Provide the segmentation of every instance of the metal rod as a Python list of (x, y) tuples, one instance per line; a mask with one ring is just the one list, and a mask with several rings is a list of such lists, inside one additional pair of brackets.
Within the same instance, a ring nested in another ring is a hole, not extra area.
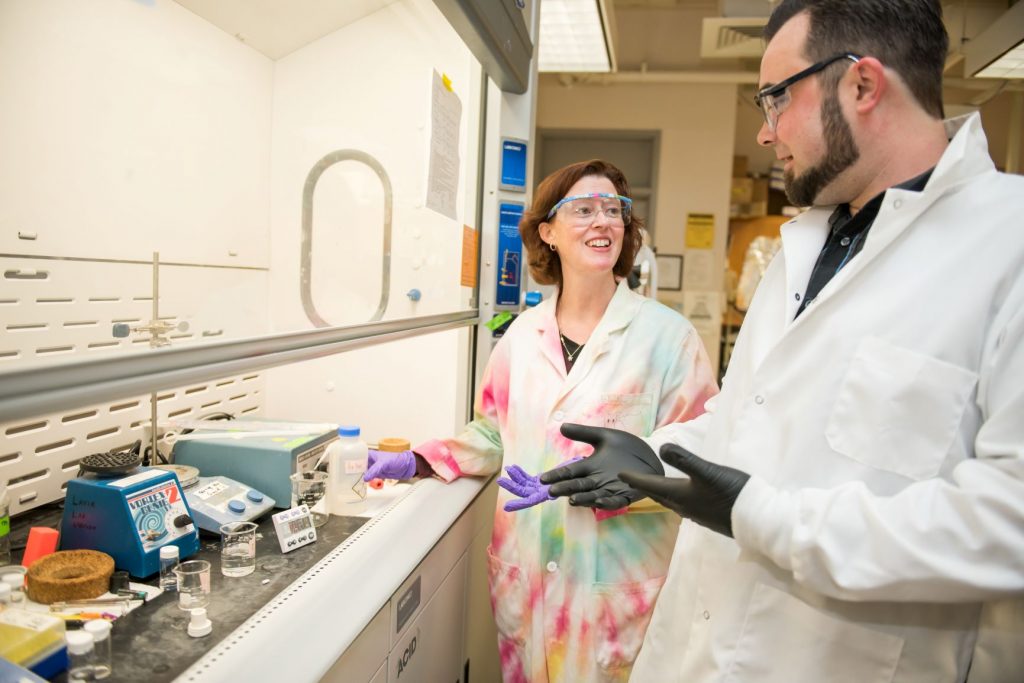
[(456, 312), (405, 319), (275, 334), (256, 337), (142, 351), (109, 358), (97, 358), (0, 373), (0, 423), (166, 389), (330, 355), (382, 343), (474, 325), (479, 322), (478, 311), (465, 310)]
[[(151, 420), (150, 429), (150, 437), (151, 457), (154, 461), (150, 461), (143, 457), (145, 464), (158, 464), (157, 451), (158, 446), (157, 433), (158, 428), (157, 403), (157, 394), (154, 390), (150, 395), (150, 416)], [(155, 326), (159, 321), (159, 252), (153, 252), (152, 275), (152, 311), (151, 326)], [(158, 345), (156, 341), (157, 333), (154, 327), (150, 332), (150, 347), (155, 349)]]

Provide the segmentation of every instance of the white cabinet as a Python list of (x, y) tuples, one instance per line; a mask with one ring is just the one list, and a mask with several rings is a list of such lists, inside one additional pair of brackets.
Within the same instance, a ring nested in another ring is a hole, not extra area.
[[(497, 680), (492, 676), (499, 676), (496, 632), (491, 614), (487, 589), (485, 551), (492, 527), (497, 488), (492, 481), (462, 512), (355, 639), (321, 679), (322, 683), (433, 683), (464, 683), (467, 660), (473, 681)], [(432, 495), (442, 495), (451, 489), (445, 486)], [(412, 512), (406, 522), (412, 524), (417, 516)], [(386, 678), (381, 678), (380, 666), (386, 670)]]
[[(389, 683), (458, 683), (462, 681), (464, 666), (462, 655), (463, 622), (467, 560), (463, 556), (425, 604), (417, 617), (405, 626), (388, 657)], [(393, 608), (399, 604), (401, 597), (396, 597), (391, 600)]]

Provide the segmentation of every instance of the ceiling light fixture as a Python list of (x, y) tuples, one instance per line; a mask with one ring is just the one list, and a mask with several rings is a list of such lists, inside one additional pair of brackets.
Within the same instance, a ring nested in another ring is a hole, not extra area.
[(980, 78), (1015, 79), (1024, 79), (1024, 2), (1019, 1), (981, 33), (964, 45), (964, 67), (966, 75)]
[(611, 63), (602, 13), (597, 0), (543, 0), (540, 5), (540, 26), (538, 68), (540, 72), (611, 72)]

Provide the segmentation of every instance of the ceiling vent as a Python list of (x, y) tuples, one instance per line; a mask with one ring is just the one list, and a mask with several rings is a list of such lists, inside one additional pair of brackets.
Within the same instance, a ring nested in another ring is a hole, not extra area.
[(762, 35), (768, 17), (746, 18), (707, 17), (703, 19), (700, 57), (705, 58), (760, 58), (764, 49)]

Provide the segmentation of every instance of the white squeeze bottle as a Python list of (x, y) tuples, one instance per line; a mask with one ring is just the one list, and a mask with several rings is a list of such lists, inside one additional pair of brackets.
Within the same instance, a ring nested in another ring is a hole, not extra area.
[(328, 511), (334, 515), (356, 515), (365, 508), (366, 484), (363, 480), (368, 458), (368, 446), (360, 437), (360, 428), (356, 426), (341, 426), (338, 430), (339, 439), (329, 444), (327, 449), (328, 471), (329, 475), (326, 496), (328, 500)]

